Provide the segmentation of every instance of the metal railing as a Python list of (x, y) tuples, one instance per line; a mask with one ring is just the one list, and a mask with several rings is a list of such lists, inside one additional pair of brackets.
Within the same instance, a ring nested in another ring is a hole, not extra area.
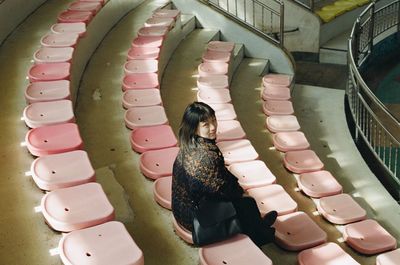
[(377, 43), (377, 37), (383, 33), (387, 34), (395, 28), (395, 31), (399, 32), (400, 4), (399, 0), (397, 0), (375, 11), (375, 3), (370, 4), (361, 14), (357, 19), (353, 27), (348, 44), (348, 51), (349, 80), (346, 92), (351, 113), (355, 124), (355, 134), (356, 140), (361, 136), (376, 158), (391, 176), (396, 183), (400, 185), (400, 124), (398, 119), (392, 115), (385, 105), (380, 101), (366, 84), (363, 79), (359, 71), (361, 67), (374, 52), (374, 47)]
[(284, 46), (284, 5), (282, 1), (278, 0), (270, 0), (263, 2), (256, 0), (203, 0), (208, 4), (223, 12), (223, 13), (231, 18), (251, 27), (256, 31), (282, 47)]

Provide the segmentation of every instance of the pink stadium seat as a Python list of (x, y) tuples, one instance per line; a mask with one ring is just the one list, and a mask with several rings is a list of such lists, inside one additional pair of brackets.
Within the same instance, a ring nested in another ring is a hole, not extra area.
[(236, 120), (229, 120), (225, 121), (220, 121), (218, 122), (217, 131), (217, 136), (216, 134), (217, 141), (223, 141), (234, 140), (243, 139), (247, 136), (246, 135), (243, 129), (240, 124), (241, 123)]
[(48, 193), (42, 198), (41, 203), (42, 212), (47, 222), (54, 230), (67, 232), (89, 227), (113, 220), (115, 215), (114, 210), (102, 188), (101, 185), (95, 182), (89, 183), (57, 190)]
[(33, 65), (30, 69), (28, 73), (29, 78), (30, 82), (46, 81), (65, 80), (69, 80), (70, 76), (70, 69), (71, 65), (72, 64), (63, 62), (63, 63), (40, 64)]
[(75, 47), (78, 42), (79, 37), (79, 33), (52, 33), (45, 35), (41, 40), (41, 45), (44, 47), (51, 47), (55, 48), (64, 47)]
[(31, 128), (35, 128), (44, 126), (53, 125), (71, 122), (75, 122), (75, 119), (73, 111), (73, 106), (71, 100), (58, 100), (60, 101), (40, 102), (33, 103), (24, 108), (23, 114), (24, 120), (27, 126)]
[(157, 126), (145, 127), (141, 127), (136, 129), (132, 131), (130, 139), (132, 149), (139, 153), (142, 153), (146, 151), (160, 149), (177, 146), (177, 140), (172, 130), (171, 126), (167, 125), (155, 125)]
[(270, 116), (275, 115), (290, 115), (294, 113), (294, 111), (293, 106), (291, 101), (281, 100), (265, 100), (263, 104), (263, 111), (266, 115)]
[(335, 264), (346, 265), (361, 265), (357, 262), (338, 245), (334, 243), (329, 242), (322, 245), (317, 246), (312, 248), (301, 251), (298, 255), (298, 259), (299, 265), (331, 265)]
[(207, 62), (203, 62), (205, 63), (201, 63), (198, 67), (199, 76), (219, 75), (224, 75), (228, 74), (228, 70), (229, 66), (227, 63), (216, 63), (218, 62), (213, 63)]
[(164, 39), (163, 36), (149, 37), (151, 36), (145, 37), (139, 36), (132, 41), (131, 45), (132, 47), (141, 48), (145, 47), (148, 48), (160, 48), (162, 45)]
[(29, 84), (25, 91), (25, 98), (28, 104), (29, 103), (52, 101), (66, 99), (70, 99), (70, 81), (66, 80), (55, 80), (57, 81), (39, 82), (35, 82)]
[(141, 250), (134, 241), (122, 223), (115, 221), (109, 222), (80, 230), (74, 231), (63, 236), (59, 243), (60, 256), (64, 265), (74, 265), (79, 264), (86, 265), (90, 264), (105, 265), (113, 264), (114, 265), (144, 265), (144, 257)]
[(397, 245), (396, 239), (385, 230), (379, 223), (371, 219), (360, 221), (360, 222), (349, 224), (344, 226), (343, 236), (347, 244), (354, 249), (359, 252), (363, 254), (371, 255), (376, 254), (395, 249)]
[(173, 216), (173, 227), (176, 234), (184, 241), (189, 244), (193, 244), (193, 242), (192, 233), (177, 223), (176, 219)]
[(133, 90), (128, 90), (123, 93), (122, 103), (124, 108), (141, 107), (158, 105), (162, 105), (162, 101), (159, 89), (137, 89)]
[(178, 147), (172, 147), (170, 148), (166, 148), (164, 149), (147, 151), (141, 154), (140, 159), (140, 169), (143, 174), (147, 177), (151, 179), (157, 179), (161, 177), (172, 176), (172, 170), (173, 164), (178, 153), (179, 149)]
[(75, 11), (67, 10), (60, 13), (57, 18), (57, 22), (60, 23), (74, 23), (81, 22), (86, 24), (86, 25), (92, 20), (93, 16), (92, 12), (88, 11)]
[(263, 85), (264, 87), (268, 87), (268, 85), (273, 85), (289, 87), (291, 84), (292, 80), (292, 76), (284, 74), (275, 74), (272, 73), (265, 75), (262, 80)]
[(296, 117), (297, 116), (291, 115), (275, 115), (267, 117), (266, 121), (266, 125), (268, 130), (274, 133), (280, 132), (297, 131), (300, 129), (300, 126)]
[(223, 241), (205, 246), (199, 249), (200, 265), (217, 265), (221, 264), (238, 265), (248, 264), (261, 265), (273, 265), (272, 261), (254, 244), (248, 236), (240, 234), (228, 239)]
[(130, 74), (125, 76), (123, 80), (123, 85), (122, 87), (123, 91), (134, 89), (144, 89), (159, 88), (158, 74), (154, 73), (140, 73), (138, 74)]
[(218, 142), (217, 145), (224, 156), (225, 164), (228, 165), (239, 162), (244, 162), (258, 159), (258, 154), (254, 148), (251, 144), (249, 140), (245, 139), (239, 139), (241, 140), (224, 141)]
[(97, 2), (102, 4), (103, 5), (104, 5), (106, 1), (110, 1), (108, 0), (79, 0), (77, 1), (84, 2)]
[(234, 47), (235, 44), (233, 42), (215, 41), (210, 41), (207, 45), (207, 50), (211, 51), (222, 52), (227, 52), (231, 53), (233, 51)]
[(313, 247), (325, 243), (327, 240), (327, 236), (326, 232), (319, 227), (308, 215), (303, 212), (296, 212), (284, 215), (278, 217), (273, 226), (276, 228), (275, 238), (275, 242), (283, 248), (287, 250), (294, 251), (298, 251)]
[(297, 183), (300, 189), (308, 196), (317, 198), (329, 196), (338, 194), (342, 193), (342, 187), (335, 178), (330, 172), (325, 170), (320, 170), (322, 171), (317, 171), (300, 174), (299, 179), (298, 177)]
[(153, 190), (154, 198), (157, 203), (163, 207), (169, 210), (171, 210), (171, 206), (172, 186), (172, 176), (167, 176), (169, 177), (164, 177), (156, 179), (154, 183)]
[(36, 64), (43, 63), (53, 63), (70, 62), (72, 61), (73, 51), (74, 53), (74, 48), (70, 47), (61, 47), (57, 48), (47, 47), (42, 47), (34, 53), (33, 57)]
[(238, 181), (241, 187), (246, 190), (259, 187), (270, 185), (276, 182), (276, 178), (271, 172), (263, 161), (259, 160), (250, 161), (239, 163), (234, 163), (229, 166), (229, 171), (238, 178)]
[(214, 62), (229, 63), (229, 62), (231, 58), (231, 52), (219, 52), (207, 50), (203, 53), (202, 58), (203, 62), (208, 62), (212, 63)]
[(228, 77), (227, 75), (213, 75), (211, 76), (207, 76), (199, 77), (197, 80), (197, 85), (198, 89), (220, 89), (229, 88), (229, 84)]
[(102, 7), (102, 4), (103, 3), (91, 1), (93, 2), (76, 1), (78, 2), (74, 2), (69, 5), (68, 10), (75, 11), (88, 11), (92, 13), (94, 17), (98, 12)]
[(138, 36), (143, 37), (165, 37), (169, 31), (169, 28), (164, 26), (156, 26), (152, 27), (144, 27), (140, 28), (138, 32)]
[(152, 17), (148, 19), (147, 19), (145, 23), (144, 22), (145, 27), (168, 27), (166, 28), (171, 29), (173, 28), (175, 24), (175, 20), (173, 18), (165, 17)]
[(261, 95), (262, 99), (265, 100), (289, 100), (291, 99), (290, 90), (289, 88), (281, 86), (268, 85), (267, 87), (263, 88)]
[(86, 152), (81, 150), (74, 151), (40, 157), (33, 161), (31, 168), (32, 177), (38, 187), (43, 190), (54, 190), (78, 185), (95, 181), (95, 172), (91, 164), (88, 156)]
[(335, 195), (321, 198), (320, 197), (319, 204), (317, 204), (318, 211), (329, 221), (335, 224), (346, 224), (355, 222), (360, 221), (366, 219), (366, 212), (350, 195), (346, 194), (339, 194)]
[(145, 73), (157, 73), (158, 71), (158, 61), (156, 60), (151, 59), (149, 60), (130, 60), (125, 63), (124, 67), (124, 71), (126, 75), (130, 74)]
[(126, 110), (124, 118), (126, 126), (132, 130), (140, 127), (155, 126), (157, 125), (168, 124), (168, 120), (163, 106), (150, 106), (146, 107), (134, 107)]
[(148, 47), (145, 46), (141, 47), (131, 47), (131, 48), (128, 52), (128, 57), (127, 55), (128, 60), (149, 60), (153, 59), (154, 60), (158, 60), (159, 58), (160, 52), (160, 48), (156, 47)]
[(157, 10), (153, 12), (153, 17), (154, 17), (173, 18), (175, 21), (180, 17), (180, 12), (179, 10), (171, 9), (157, 9)]
[(284, 164), (287, 169), (295, 173), (299, 174), (308, 172), (317, 171), (323, 169), (324, 165), (315, 153), (314, 151), (310, 150), (302, 150), (300, 151), (289, 151), (285, 153), (284, 160)]
[(297, 204), (283, 188), (282, 186), (275, 184), (249, 189), (247, 191), (249, 195), (255, 199), (261, 214), (263, 217), (267, 213), (274, 210), (278, 212), (278, 215), (283, 215), (297, 211)]
[(79, 133), (78, 126), (74, 123), (66, 123), (64, 124), (52, 125), (33, 129), (29, 130), (26, 135), (25, 140), (28, 149), (31, 154), (35, 156), (41, 156), (60, 153), (76, 150), (83, 149), (83, 143)]
[(86, 31), (86, 27), (85, 23), (79, 22), (75, 23), (59, 23), (52, 25), (51, 30), (52, 32), (57, 33), (75, 33), (79, 35), (79, 37), (83, 37), (85, 35)]
[(215, 111), (216, 119), (219, 121), (228, 120), (232, 120), (236, 119), (237, 116), (235, 111), (233, 105), (229, 103), (230, 104), (209, 104), (211, 108)]
[(279, 132), (273, 135), (273, 142), (276, 149), (283, 152), (301, 150), (307, 149), (311, 146), (310, 145), (303, 132), (296, 131), (294, 132)]
[(198, 101), (207, 103), (208, 104), (218, 104), (229, 103), (231, 102), (231, 98), (230, 93), (228, 89), (202, 89), (198, 91), (197, 96)]
[(398, 249), (378, 255), (376, 259), (376, 265), (396, 265), (400, 259), (400, 249)]

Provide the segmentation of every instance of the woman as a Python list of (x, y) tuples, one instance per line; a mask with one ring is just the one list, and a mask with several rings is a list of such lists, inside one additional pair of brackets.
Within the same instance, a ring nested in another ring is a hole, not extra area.
[(195, 207), (204, 199), (225, 200), (232, 201), (242, 226), (243, 233), (248, 235), (256, 244), (260, 246), (273, 240), (275, 229), (270, 227), (274, 222), (277, 215), (276, 211), (269, 212), (262, 220), (254, 199), (247, 197), (243, 197), (244, 192), (237, 182), (237, 178), (226, 169), (223, 156), (215, 142), (217, 129), (217, 123), (214, 110), (205, 103), (195, 102), (186, 107), (179, 130), (179, 136), (180, 150), (174, 163), (173, 170), (172, 195), (172, 209), (174, 216), (178, 223), (189, 231), (193, 231), (193, 215)]

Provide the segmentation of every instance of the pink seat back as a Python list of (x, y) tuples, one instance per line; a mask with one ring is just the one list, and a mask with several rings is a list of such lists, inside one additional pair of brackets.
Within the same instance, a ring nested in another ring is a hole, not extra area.
[(133, 40), (131, 45), (133, 46), (131, 47), (136, 47), (143, 48), (141, 47), (155, 48), (159, 48), (162, 46), (164, 38), (162, 37), (164, 36), (158, 36), (154, 37), (149, 36), (145, 37), (141, 36), (139, 36)]
[(315, 153), (314, 151), (310, 150), (302, 150), (300, 151), (289, 151), (285, 153), (284, 160), (284, 164), (287, 169), (293, 172), (298, 174), (315, 171), (321, 170), (324, 166), (324, 165)]
[(266, 121), (266, 125), (269, 131), (273, 132), (274, 133), (278, 132), (293, 131), (298, 131), (300, 128), (300, 126), (296, 117), (297, 116), (291, 115), (275, 115), (267, 117)]
[(376, 259), (376, 265), (396, 265), (400, 259), (400, 249), (398, 249), (378, 255)]
[(169, 29), (173, 28), (174, 24), (175, 26), (175, 21), (173, 18), (165, 17), (152, 17), (148, 19), (147, 19), (145, 23), (144, 22), (145, 27), (166, 27)]
[(263, 100), (291, 100), (290, 89), (286, 87), (270, 85), (262, 89), (262, 91), (261, 96)]
[(160, 205), (165, 208), (169, 210), (171, 210), (171, 206), (172, 188), (172, 176), (167, 176), (169, 177), (164, 177), (156, 179), (154, 183), (153, 189), (153, 193), (155, 201)]
[(219, 62), (203, 62), (205, 63), (201, 63), (198, 67), (199, 76), (219, 75), (224, 75), (228, 74), (228, 70), (229, 66), (227, 63)]
[(199, 90), (204, 89), (224, 89), (229, 87), (228, 76), (226, 75), (213, 75), (209, 76), (200, 76), (197, 80), (197, 86)]
[(215, 41), (210, 41), (207, 45), (207, 50), (211, 51), (222, 52), (227, 52), (231, 53), (233, 51), (234, 47), (235, 44), (233, 42)]
[(217, 104), (230, 103), (231, 101), (230, 91), (227, 89), (202, 89), (198, 91), (197, 96), (198, 101), (203, 102), (209, 104)]
[(218, 122), (217, 131), (217, 141), (223, 141), (234, 140), (243, 139), (247, 136), (246, 135), (242, 127), (241, 126), (239, 121), (235, 120), (229, 120), (225, 121), (220, 121)]
[(259, 187), (266, 186), (272, 184), (276, 182), (276, 178), (268, 168), (264, 162), (260, 160), (251, 161), (239, 163), (234, 163), (229, 166), (229, 171), (238, 178), (238, 181), (241, 187), (246, 190)]
[(217, 145), (222, 153), (224, 157), (225, 161), (225, 164), (229, 165), (233, 163), (251, 161), (251, 160), (255, 160), (258, 158), (258, 154), (254, 148), (251, 144), (249, 140), (245, 139), (239, 139), (241, 140), (224, 141), (218, 142)]
[(173, 164), (175, 160), (178, 153), (179, 149), (178, 147), (172, 147), (170, 148), (166, 148), (164, 149), (147, 151), (141, 154), (140, 159), (140, 168), (142, 173), (147, 177), (151, 179), (156, 179), (162, 177), (171, 176), (172, 172)]
[(135, 129), (140, 127), (144, 127), (168, 124), (168, 120), (163, 106), (148, 106), (146, 107), (136, 107), (130, 108), (126, 110), (124, 119), (127, 127), (131, 129)]
[(35, 128), (44, 126), (53, 125), (71, 122), (74, 122), (75, 120), (72, 103), (70, 100), (57, 100), (59, 101), (39, 102), (33, 103), (29, 105), (24, 109), (23, 114), (24, 119), (27, 126), (31, 128)]
[(153, 17), (171, 18), (172, 18), (176, 21), (179, 17), (180, 19), (180, 11), (175, 9), (157, 9), (157, 10), (153, 12)]
[(140, 153), (151, 150), (163, 149), (164, 148), (173, 147), (177, 145), (177, 140), (173, 131), (172, 130), (171, 126), (167, 125), (155, 125), (157, 126), (145, 127), (140, 127), (132, 131), (130, 139), (133, 150)]
[(323, 171), (317, 171), (305, 173), (301, 174), (298, 179), (297, 183), (300, 189), (306, 194), (311, 197), (315, 197), (317, 198), (329, 196), (342, 193), (342, 187), (332, 175), (329, 171), (321, 170)]
[(65, 80), (69, 80), (70, 76), (70, 69), (71, 65), (70, 63), (62, 62), (62, 63), (40, 64), (33, 65), (30, 69), (28, 73), (29, 78), (30, 82), (46, 81)]
[(68, 10), (75, 11), (88, 11), (92, 13), (94, 15), (96, 15), (98, 11), (102, 8), (102, 3), (98, 2), (84, 2), (80, 1), (78, 2), (74, 2), (69, 5)]
[(93, 17), (93, 13), (89, 11), (77, 11), (67, 10), (60, 13), (57, 18), (57, 22), (62, 23), (74, 23), (81, 22), (86, 24), (86, 25), (91, 21)]
[(219, 52), (207, 50), (203, 53), (202, 58), (203, 62), (210, 62), (210, 63), (214, 62), (229, 63), (229, 62), (231, 58), (231, 52)]
[(125, 74), (129, 74), (146, 73), (157, 73), (158, 71), (158, 61), (156, 60), (151, 59), (147, 60), (131, 60), (126, 62), (124, 66), (124, 68)]
[(57, 33), (75, 33), (79, 35), (79, 37), (83, 37), (84, 36), (86, 31), (86, 27), (85, 23), (79, 22), (75, 23), (59, 23), (52, 25), (51, 30), (52, 32)]
[(296, 131), (294, 132), (279, 132), (273, 135), (273, 143), (277, 150), (284, 152), (290, 151), (303, 150), (307, 149), (311, 146), (310, 145), (303, 132)]
[(215, 112), (216, 118), (218, 121), (227, 120), (232, 120), (236, 119), (237, 116), (233, 106), (233, 105), (229, 103), (227, 104), (209, 104), (209, 105)]
[(266, 75), (265, 75), (262, 80), (264, 87), (266, 87), (269, 85), (278, 85), (288, 87), (291, 85), (292, 80), (292, 76), (283, 74), (275, 74), (271, 73)]
[(143, 37), (165, 37), (166, 35), (169, 31), (169, 27), (167, 26), (154, 26), (152, 27), (144, 27), (140, 28), (138, 32), (138, 36)]
[(332, 264), (349, 265), (361, 265), (357, 262), (338, 245), (334, 243), (329, 242), (312, 248), (301, 251), (298, 255), (298, 259), (299, 265), (328, 265)]
[(291, 101), (281, 100), (266, 100), (263, 104), (263, 112), (267, 115), (269, 116), (274, 115), (290, 115), (294, 113), (294, 111), (293, 106)]
[(123, 107), (127, 109), (134, 107), (144, 107), (149, 106), (162, 105), (162, 101), (159, 89), (137, 89), (133, 90), (128, 90), (123, 93), (123, 99), (122, 97)]
[(123, 82), (123, 91), (134, 89), (148, 89), (159, 88), (158, 74), (154, 73), (136, 73), (134, 74), (129, 74), (124, 77)]
[(70, 81), (66, 80), (55, 80), (57, 81), (39, 82), (35, 82), (29, 84), (25, 91), (25, 98), (28, 103), (51, 101), (66, 99), (70, 99)]
[(128, 52), (128, 60), (148, 60), (146, 59), (152, 60), (150, 59), (158, 60), (159, 58), (160, 52), (160, 48), (156, 47), (148, 47), (145, 46), (141, 47), (132, 47)]
[(55, 48), (64, 47), (75, 47), (77, 43), (79, 38), (79, 34), (77, 33), (52, 33), (45, 35), (41, 40), (41, 45), (44, 47), (51, 47)]

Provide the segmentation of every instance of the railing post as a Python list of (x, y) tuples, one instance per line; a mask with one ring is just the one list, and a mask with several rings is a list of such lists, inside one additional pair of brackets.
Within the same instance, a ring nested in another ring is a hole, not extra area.
[(354, 26), (354, 32), (352, 44), (352, 50), (354, 61), (357, 67), (359, 67), (359, 52), (360, 32), (360, 20), (358, 17), (357, 19)]
[(280, 5), (280, 30), (279, 28), (280, 32), (280, 46), (283, 47), (284, 47), (284, 4), (281, 0)]
[(373, 3), (370, 10), (370, 20), (369, 37), (369, 53), (372, 53), (373, 46), (374, 34), (375, 16), (375, 2), (373, 2)]
[(310, 8), (311, 11), (314, 11), (314, 0), (309, 0)]
[(397, 10), (398, 8), (397, 13), (398, 17), (397, 18), (397, 32), (399, 32), (400, 30), (400, 1), (398, 1), (397, 4)]

